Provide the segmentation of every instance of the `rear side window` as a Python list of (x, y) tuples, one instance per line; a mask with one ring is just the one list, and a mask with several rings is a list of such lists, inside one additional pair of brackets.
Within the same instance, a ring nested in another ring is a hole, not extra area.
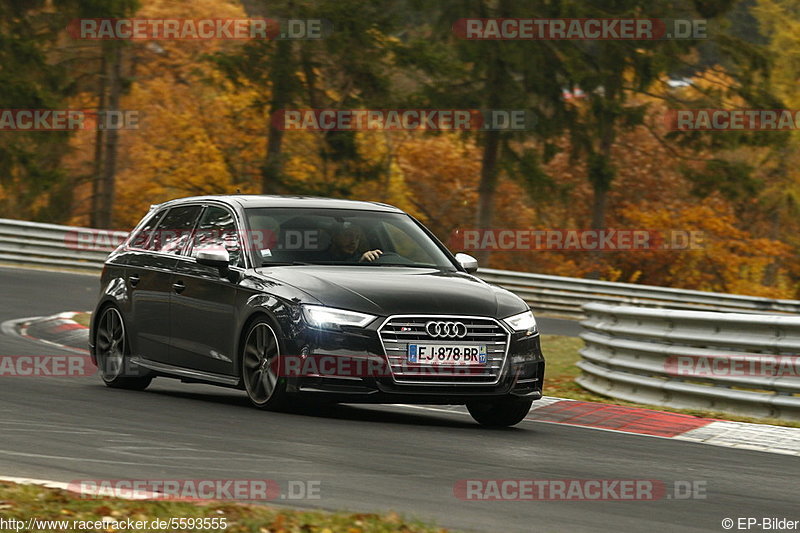
[(227, 250), (231, 260), (230, 264), (234, 266), (242, 266), (241, 248), (234, 218), (231, 212), (226, 209), (215, 206), (210, 206), (205, 210), (197, 227), (192, 241), (191, 256), (196, 257), (197, 252), (205, 250)]
[(130, 248), (137, 249), (151, 250), (151, 240), (153, 236), (156, 225), (164, 214), (164, 210), (159, 212), (152, 214), (145, 223), (132, 237), (128, 245)]
[(179, 206), (170, 209), (158, 225), (147, 249), (158, 252), (173, 254), (180, 254), (186, 244), (189, 240), (194, 227), (201, 210), (201, 206)]

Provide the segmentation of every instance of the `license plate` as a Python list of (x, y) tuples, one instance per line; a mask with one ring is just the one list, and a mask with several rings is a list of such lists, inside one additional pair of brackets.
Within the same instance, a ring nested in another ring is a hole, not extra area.
[(463, 366), (476, 365), (484, 365), (487, 360), (487, 353), (485, 345), (476, 346), (474, 345), (448, 345), (426, 344), (409, 344), (408, 349), (407, 362), (418, 364), (441, 365)]

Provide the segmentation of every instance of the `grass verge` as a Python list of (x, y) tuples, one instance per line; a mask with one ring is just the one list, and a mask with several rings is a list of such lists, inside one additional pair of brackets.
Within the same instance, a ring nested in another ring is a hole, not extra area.
[(553, 396), (578, 400), (652, 409), (662, 411), (679, 413), (708, 418), (792, 427), (800, 427), (800, 422), (789, 421), (769, 418), (758, 418), (734, 415), (722, 412), (692, 409), (679, 409), (635, 403), (599, 395), (588, 391), (579, 386), (575, 381), (581, 372), (576, 365), (580, 358), (579, 350), (584, 346), (582, 339), (575, 337), (571, 337), (551, 335), (542, 335), (542, 348), (546, 361), (546, 369), (544, 387), (544, 393), (548, 396)]
[[(121, 524), (141, 522), (147, 527), (131, 529), (137, 533), (156, 531), (178, 531), (230, 533), (374, 533), (400, 532), (405, 533), (445, 533), (449, 530), (406, 519), (395, 513), (379, 514), (359, 514), (293, 510), (258, 505), (238, 504), (215, 502), (199, 504), (183, 502), (83, 499), (71, 492), (31, 485), (21, 485), (0, 481), (0, 518), (8, 525), (10, 519), (26, 521), (31, 518), (43, 521), (68, 521), (61, 524), (41, 524), (37, 531), (100, 531), (111, 533), (124, 530), (114, 528), (114, 522)], [(187, 521), (183, 527), (158, 528), (154, 520), (169, 521), (174, 518), (195, 519), (194, 523)], [(81, 522), (108, 522), (104, 527), (80, 529)], [(208, 521), (207, 527), (187, 527), (201, 522), (202, 518), (217, 519), (214, 526)], [(221, 527), (221, 519), (225, 519), (226, 527)]]
[(75, 315), (72, 319), (76, 322), (86, 327), (90, 327), (91, 313), (87, 312), (83, 312)]

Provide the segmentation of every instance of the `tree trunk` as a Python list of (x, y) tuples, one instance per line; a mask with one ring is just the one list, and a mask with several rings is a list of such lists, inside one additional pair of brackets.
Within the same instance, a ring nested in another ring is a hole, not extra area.
[[(498, 179), (497, 166), (500, 132), (493, 130), (486, 133), (482, 158), (481, 175), (478, 191), (479, 197), (478, 203), (477, 230), (492, 230), (493, 213), (495, 194)], [(479, 263), (487, 267), (491, 252), (487, 250), (481, 250), (475, 253)]]
[[(90, 227), (99, 227), (101, 215), (101, 175), (103, 168), (104, 142), (104, 130), (97, 128), (95, 134), (95, 143), (93, 167), (91, 185), (92, 186), (90, 216)], [(107, 96), (107, 80), (106, 75), (107, 63), (106, 54), (108, 41), (104, 41), (101, 51), (100, 66), (100, 73), (97, 110), (99, 115), (106, 108)]]
[[(776, 240), (780, 240), (780, 233), (782, 228), (781, 219), (780, 206), (776, 206), (770, 214), (770, 230), (769, 234), (771, 239)], [(779, 262), (774, 260), (766, 266), (762, 282), (764, 286), (773, 287), (777, 284), (779, 267)]]
[(276, 51), (273, 59), (274, 65), (272, 79), (272, 97), (271, 101), (267, 143), (267, 151), (265, 163), (262, 169), (262, 179), (261, 190), (263, 194), (278, 193), (283, 191), (283, 163), (282, 144), (284, 133), (283, 129), (277, 127), (278, 113), (285, 109), (286, 105), (291, 102), (293, 66), (292, 57), (292, 42), (288, 40), (277, 40), (276, 45)]
[[(110, 128), (107, 114), (99, 116), (99, 122), (98, 127), (102, 126), (107, 127), (105, 131), (104, 154), (101, 177), (99, 215), (97, 227), (107, 229), (112, 227), (113, 221), (113, 211), (115, 196), (115, 180), (119, 133), (120, 124), (113, 124)], [(109, 58), (108, 67), (108, 102), (107, 111), (119, 111), (122, 88), (122, 46), (114, 42)]]
[(593, 198), (592, 217), (591, 228), (594, 230), (600, 230), (605, 229), (605, 220), (607, 200), (607, 189), (601, 185), (595, 184), (593, 187)]
[[(266, 155), (261, 170), (261, 194), (272, 194), (284, 192), (282, 141), (284, 137), (284, 131), (276, 126), (279, 112), (285, 108), (292, 100), (292, 95), (294, 84), (292, 80), (294, 64), (292, 62), (293, 49), (291, 40), (281, 39), (275, 41), (276, 50), (272, 59), (273, 65), (271, 71), (272, 89), (272, 96), (270, 104), (266, 143)], [(268, 17), (276, 15), (270, 9), (270, 4), (262, 0), (242, 0), (242, 5), (248, 17)], [(290, 2), (283, 8), (287, 12), (294, 12), (294, 2)]]
[[(614, 138), (614, 117), (607, 113), (600, 125), (600, 140), (599, 153), (590, 154), (588, 168), (590, 181), (593, 187), (592, 229), (597, 231), (606, 229), (606, 215), (608, 194), (614, 177), (614, 171), (611, 161)], [(588, 279), (599, 279), (601, 275), (600, 266), (605, 250), (592, 250), (591, 255), (596, 267), (586, 275)]]
[(599, 230), (606, 228), (606, 220), (607, 195), (614, 177), (614, 172), (611, 161), (614, 136), (613, 116), (606, 116), (601, 126), (601, 135), (599, 153), (590, 157), (589, 172), (594, 194), (592, 216), (592, 229)]
[[(491, 230), (492, 226), (495, 194), (498, 178), (497, 162), (499, 157), (500, 137), (500, 130), (489, 130), (485, 132), (481, 168), (481, 176), (478, 191), (479, 195), (477, 221), (477, 230)], [(487, 53), (486, 103), (489, 110), (499, 109), (501, 96), (504, 84), (503, 73), (504, 68), (499, 50), (498, 43), (490, 42), (488, 46)], [(475, 254), (480, 264), (488, 268), (491, 250), (481, 250)]]
[[(602, 183), (593, 183), (593, 199), (591, 229), (597, 231), (605, 229), (605, 220), (608, 189)], [(608, 253), (603, 250), (598, 249), (589, 251), (593, 264), (593, 269), (586, 273), (586, 278), (591, 279), (600, 279), (601, 275), (600, 265), (602, 264), (603, 254)]]
[(392, 171), (394, 160), (394, 153), (395, 147), (392, 141), (392, 134), (388, 131), (384, 131), (384, 137), (387, 154), (386, 157), (385, 170), (383, 178), (383, 184), (381, 192), (381, 202), (390, 202), (390, 194), (392, 178)]

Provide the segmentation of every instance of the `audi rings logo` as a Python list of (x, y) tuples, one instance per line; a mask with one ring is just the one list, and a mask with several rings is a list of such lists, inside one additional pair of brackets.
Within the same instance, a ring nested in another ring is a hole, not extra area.
[(459, 322), (431, 321), (426, 324), (425, 329), (429, 336), (443, 338), (464, 338), (467, 334), (467, 328), (463, 323)]

